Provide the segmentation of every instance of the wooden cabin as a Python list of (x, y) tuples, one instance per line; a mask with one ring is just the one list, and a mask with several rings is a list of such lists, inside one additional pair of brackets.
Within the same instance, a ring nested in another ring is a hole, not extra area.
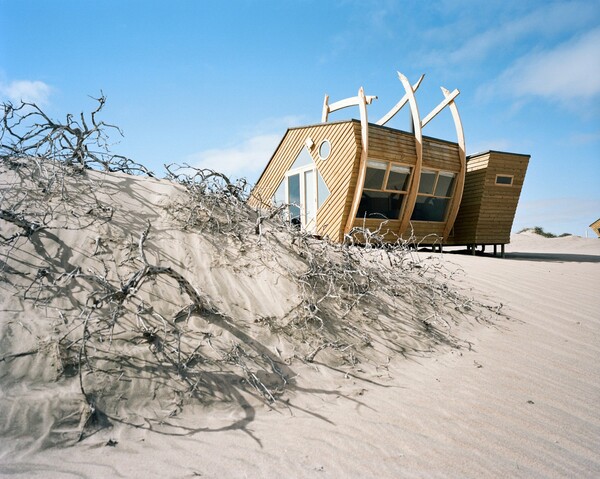
[[(412, 86), (402, 74), (398, 75), (407, 93), (384, 117), (373, 123), (368, 123), (366, 106), (377, 97), (366, 96), (361, 87), (357, 96), (331, 104), (325, 96), (321, 123), (288, 129), (252, 191), (249, 202), (254, 207), (287, 205), (288, 220), (310, 233), (338, 242), (344, 241), (349, 235), (358, 241), (364, 240), (365, 232), (375, 232), (387, 242), (408, 241), (423, 245), (469, 245), (475, 252), (475, 245), (503, 245), (509, 242), (511, 228), (527, 165), (529, 156), (492, 151), (467, 158), (460, 119), (454, 100), (459, 92), (442, 89), (444, 100), (424, 119), (420, 118), (414, 94), (424, 77)], [(458, 141), (453, 142), (422, 135), (422, 130), (444, 107), (449, 107), (455, 123)], [(410, 104), (413, 133), (391, 128), (384, 125), (406, 104)], [(359, 106), (360, 120), (328, 122), (329, 113), (350, 106)]]
[(600, 238), (600, 218), (594, 222), (590, 225), (590, 227)]
[(503, 245), (510, 243), (510, 235), (517, 206), (524, 180), (530, 156), (526, 155), (493, 151), (467, 156), (467, 166), (464, 189), (460, 206), (453, 228), (443, 244), (452, 245), (466, 245), (470, 247), (474, 245), (500, 245), (503, 253)]

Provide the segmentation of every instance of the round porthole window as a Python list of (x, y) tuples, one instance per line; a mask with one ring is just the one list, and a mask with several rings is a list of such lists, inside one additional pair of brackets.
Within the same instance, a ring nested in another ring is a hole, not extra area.
[(319, 147), (319, 156), (321, 160), (326, 160), (329, 156), (331, 152), (331, 146), (329, 141), (327, 140), (323, 140), (325, 141), (322, 141)]

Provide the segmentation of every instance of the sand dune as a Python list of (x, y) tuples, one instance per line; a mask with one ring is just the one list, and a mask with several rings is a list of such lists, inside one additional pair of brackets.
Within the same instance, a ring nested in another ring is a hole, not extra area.
[[(272, 404), (259, 400), (250, 389), (231, 388), (209, 404), (187, 404), (181, 409), (168, 402), (170, 396), (154, 390), (160, 401), (151, 401), (141, 381), (121, 385), (121, 394), (136, 396), (131, 408), (121, 410), (122, 423), (114, 422), (77, 442), (69, 440), (82, 424), (78, 408), (81, 395), (76, 381), (55, 381), (46, 355), (36, 354), (4, 362), (0, 395), (0, 476), (7, 477), (331, 477), (594, 477), (600, 476), (600, 305), (600, 240), (573, 237), (548, 239), (527, 233), (515, 235), (504, 259), (488, 256), (418, 253), (415, 260), (454, 272), (450, 284), (465, 296), (504, 313), (449, 324), (456, 348), (419, 337), (414, 325), (399, 312), (396, 321), (404, 327), (378, 336), (373, 328), (374, 352), (355, 364), (336, 361), (326, 350), (312, 361), (289, 362), (295, 385)], [(258, 256), (262, 266), (243, 268), (242, 264), (254, 265), (256, 250), (240, 254), (205, 236), (173, 230), (171, 219), (157, 206), (173, 200), (173, 186), (165, 182), (117, 177), (106, 180), (103, 199), (118, 194), (122, 208), (138, 212), (133, 219), (115, 214), (114, 221), (88, 230), (62, 233), (75, 247), (69, 250), (50, 250), (57, 263), (99, 260), (89, 255), (98, 234), (116, 239), (106, 247), (123, 256), (128, 228), (138, 232), (149, 218), (169, 235), (149, 239), (149, 250), (162, 252), (151, 260), (178, 264), (183, 272), (193, 264), (198, 283), (220, 310), (247, 325), (236, 330), (219, 323), (190, 325), (224, 343), (243, 334), (256, 334), (255, 340), (290, 360), (296, 343), (270, 337), (254, 323), (280, 316), (297, 301), (298, 285), (286, 277), (293, 265), (280, 261), (284, 251), (273, 245), (268, 256)], [(9, 285), (3, 287), (3, 323), (2, 354), (28, 351), (43, 338), (32, 339), (17, 325), (41, 314), (8, 297)], [(147, 290), (175, 302), (176, 286), (166, 279)], [(33, 253), (23, 243), (17, 256), (25, 263)], [(152, 409), (162, 421), (143, 423), (143, 415)], [(398, 344), (407, 345), (408, 355), (392, 354)], [(258, 372), (266, 385), (270, 379), (266, 367)], [(139, 417), (130, 411), (139, 406)]]

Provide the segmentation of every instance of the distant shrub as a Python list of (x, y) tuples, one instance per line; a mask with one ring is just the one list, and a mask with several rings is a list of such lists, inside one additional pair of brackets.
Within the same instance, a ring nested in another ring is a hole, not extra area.
[(544, 231), (543, 227), (537, 226), (536, 227), (528, 228), (524, 228), (517, 233), (530, 232), (532, 232), (538, 235), (548, 238), (553, 238), (562, 237), (573, 236), (569, 233), (563, 233), (559, 235), (558, 236), (550, 232)]

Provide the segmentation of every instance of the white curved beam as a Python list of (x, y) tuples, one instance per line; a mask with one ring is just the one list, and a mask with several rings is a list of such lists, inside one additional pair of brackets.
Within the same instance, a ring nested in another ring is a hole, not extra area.
[[(374, 99), (377, 99), (377, 96), (364, 96), (364, 89), (361, 97), (359, 93), (359, 95), (341, 100), (336, 102), (332, 104), (328, 104), (329, 95), (325, 95), (324, 106), (323, 104), (322, 122), (327, 122), (329, 113), (345, 108), (352, 106), (361, 106), (364, 99), (365, 104), (371, 104)], [(362, 86), (359, 92), (362, 90)]]
[(326, 94), (325, 94), (323, 106), (322, 115), (322, 120), (320, 120), (324, 123), (327, 122), (329, 110), (328, 99), (329, 101), (329, 96)]
[(456, 130), (458, 142), (460, 163), (461, 169), (457, 176), (457, 180), (453, 197), (449, 210), (443, 235), (443, 239), (446, 240), (454, 224), (462, 198), (466, 173), (466, 146), (462, 124), (458, 109), (452, 97), (452, 93), (443, 87), (440, 87), (446, 99), (451, 99), (448, 103), (454, 122)]
[[(384, 125), (396, 115), (404, 106), (408, 101), (408, 94), (405, 94), (399, 102), (387, 113), (374, 124), (380, 125)], [(419, 87), (425, 75), (423, 73), (418, 80), (412, 87), (413, 95)]]
[(429, 113), (422, 121), (422, 128), (428, 123), (447, 106), (460, 94), (459, 90), (457, 89), (450, 93), (442, 87), (441, 87), (444, 92), (445, 98), (442, 102)]
[(414, 169), (406, 198), (404, 208), (400, 220), (399, 234), (402, 235), (408, 226), (415, 204), (420, 182), (423, 154), (422, 127), (420, 116), (414, 92), (407, 78), (398, 71), (399, 78), (405, 90), (410, 107), (414, 128), (415, 143), (417, 160)]
[(348, 234), (353, 226), (360, 202), (362, 195), (366, 173), (366, 169), (368, 156), (368, 121), (366, 105), (371, 103), (372, 99), (377, 97), (365, 97), (363, 88), (361, 87), (358, 93), (361, 125), (361, 141), (362, 145), (358, 176), (353, 199), (344, 230), (344, 234)]

